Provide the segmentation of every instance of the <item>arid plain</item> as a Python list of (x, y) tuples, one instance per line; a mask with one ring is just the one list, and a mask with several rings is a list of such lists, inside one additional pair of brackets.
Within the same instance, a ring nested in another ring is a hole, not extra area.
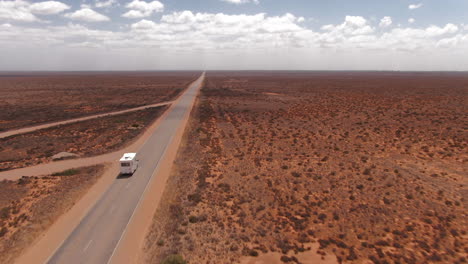
[(468, 156), (466, 151), (468, 139), (468, 77), (467, 73), (291, 72), (209, 72), (189, 124), (171, 176), (146, 241), (144, 263), (157, 263), (170, 254), (179, 254), (192, 263), (444, 263), (466, 263), (468, 243), (466, 231)]
[[(145, 239), (138, 263), (160, 263), (169, 256), (179, 255), (190, 263), (463, 263), (467, 262), (468, 238), (466, 231), (468, 156), (466, 149), (468, 140), (468, 74), (461, 73), (350, 72), (207, 72), (203, 87), (198, 95), (167, 183), (161, 182), (164, 192)], [(0, 263), (11, 263), (52, 226), (59, 217), (73, 208), (117, 163), (99, 160), (104, 155), (124, 151), (138, 140), (142, 141), (171, 104), (200, 73), (192, 72), (116, 73), (0, 74), (0, 132), (9, 131), (104, 113), (109, 113), (162, 103), (166, 104), (39, 129), (0, 138), (0, 174), (5, 175), (16, 170), (60, 164), (62, 158), (53, 158), (60, 152), (73, 153), (63, 159), (96, 158), (99, 162), (82, 167), (64, 168), (59, 171), (0, 182)]]
[[(119, 111), (172, 101), (200, 74), (196, 72), (102, 72), (98, 73), (20, 73), (0, 74), (0, 131), (19, 131), (24, 128), (37, 126), (100, 114), (117, 112), (117, 114), (101, 116), (87, 120), (68, 123), (17, 134), (0, 138), (0, 168), (2, 172), (0, 186), (0, 263), (10, 263), (20, 255), (51, 227), (59, 217), (71, 209), (110, 168), (112, 164), (107, 161), (90, 166), (70, 168), (57, 164), (60, 160), (96, 157), (96, 161), (101, 162), (99, 155), (115, 152), (122, 152), (144, 134), (147, 129), (164, 113), (168, 106), (150, 107), (118, 114)], [(21, 178), (17, 180), (9, 180), (8, 174), (11, 170), (33, 167), (38, 163), (60, 171)], [(69, 156), (54, 158), (59, 153), (74, 154)]]

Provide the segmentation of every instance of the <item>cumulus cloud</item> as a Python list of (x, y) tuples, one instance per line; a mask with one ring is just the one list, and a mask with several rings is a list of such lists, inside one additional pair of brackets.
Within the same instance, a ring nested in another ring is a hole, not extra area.
[(417, 4), (410, 4), (408, 7), (408, 9), (412, 10), (417, 9), (422, 7), (424, 5), (421, 3)]
[(71, 8), (69, 6), (61, 2), (53, 1), (44, 1), (46, 2), (41, 2), (35, 3), (33, 4), (29, 7), (32, 13), (40, 15), (48, 15), (57, 14)]
[(111, 19), (110, 18), (93, 10), (89, 8), (83, 8), (81, 9), (76, 11), (72, 13), (69, 13), (65, 14), (65, 17), (75, 20), (77, 20), (87, 22), (99, 22), (108, 21)]
[(144, 30), (153, 29), (157, 27), (157, 24), (152, 21), (144, 19), (140, 21), (132, 24), (131, 27), (132, 29), (139, 30)]
[[(196, 13), (189, 11), (183, 11), (164, 14), (158, 22), (150, 19), (142, 19), (129, 25), (128, 29), (124, 29), (115, 32), (92, 30), (80, 25), (70, 24), (66, 27), (45, 27), (38, 35), (33, 34), (25, 28), (20, 28), (6, 24), (2, 24), (2, 31), (8, 31), (10, 35), (25, 33), (25, 39), (31, 35), (35, 35), (40, 42), (46, 39), (55, 40), (59, 43), (63, 43), (65, 39), (70, 39), (70, 35), (77, 36), (77, 32), (86, 35), (86, 39), (80, 41), (82, 47), (89, 46), (94, 42), (98, 45), (109, 47), (157, 47), (167, 49), (199, 49), (216, 51), (223, 50), (255, 50), (301, 48), (312, 49), (332, 48), (336, 50), (351, 50), (355, 49), (372, 50), (414, 50), (426, 48), (446, 47), (452, 45), (462, 45), (464, 38), (456, 35), (463, 36), (464, 25), (457, 25), (450, 23), (443, 26), (432, 25), (426, 28), (398, 27), (383, 31), (375, 31), (375, 26), (387, 26), (391, 24), (391, 18), (384, 17), (378, 22), (372, 22), (361, 16), (346, 16), (341, 23), (322, 26), (320, 31), (315, 31), (300, 23), (305, 19), (288, 13), (280, 16), (269, 16), (263, 13), (249, 15), (245, 14), (235, 15), (220, 13)], [(77, 20), (88, 22), (106, 21), (110, 19), (90, 9), (82, 9), (64, 16)], [(10, 39), (16, 41), (22, 39), (16, 35)], [(3, 34), (2, 41), (10, 38)], [(32, 39), (25, 43), (32, 43)]]
[(413, 18), (409, 18), (408, 21), (410, 24), (414, 23), (416, 20)]
[(230, 3), (235, 4), (241, 4), (252, 3), (259, 4), (259, 0), (221, 0), (221, 1)]
[(51, 15), (60, 13), (70, 8), (69, 6), (61, 2), (55, 1), (50, 1), (40, 2), (32, 4), (29, 2), (21, 0), (15, 0), (13, 1), (0, 1), (0, 20), (8, 20), (24, 22), (35, 22), (41, 20), (34, 15)]
[[(468, 33), (463, 30), (464, 26), (450, 23), (443, 25), (432, 25), (428, 27), (418, 28), (410, 25), (394, 27), (384, 30), (374, 30), (383, 21), (374, 21), (358, 16), (346, 16), (342, 22), (321, 27), (321, 30), (314, 30), (301, 23), (303, 18), (288, 14), (277, 16), (270, 16), (265, 13), (232, 15), (221, 13), (199, 13), (187, 11), (164, 14), (159, 20), (144, 18), (115, 31), (93, 29), (87, 26), (70, 23), (64, 26), (45, 25), (41, 27), (34, 27), (13, 25), (0, 22), (0, 40), (3, 48), (10, 48), (10, 51), (34, 50), (60, 47), (74, 54), (74, 50), (102, 50), (101, 55), (112, 51), (123, 56), (131, 49), (147, 57), (150, 50), (157, 55), (176, 54), (171, 59), (210, 54), (222, 61), (229, 61), (227, 65), (243, 54), (252, 55), (255, 60), (249, 62), (265, 67), (265, 60), (275, 58), (277, 54), (284, 54), (286, 59), (291, 52), (297, 51), (299, 55), (290, 61), (304, 61), (304, 65), (309, 65), (305, 57), (317, 60), (323, 59), (324, 63), (316, 63), (321, 67), (329, 61), (326, 57), (316, 57), (322, 54), (335, 54), (334, 58), (343, 70), (343, 63), (357, 60), (351, 57), (347, 60), (343, 58), (344, 54), (359, 54), (359, 66), (361, 61), (372, 57), (377, 54), (388, 56), (389, 60), (381, 59), (382, 63), (398, 60), (393, 54), (404, 54), (399, 58), (406, 58), (420, 53), (422, 58), (426, 58), (427, 54), (444, 54), (440, 52), (458, 52), (454, 58), (463, 58), (468, 61), (464, 54), (468, 54)], [(25, 60), (30, 66), (30, 57)], [(257, 54), (267, 54), (264, 58)], [(186, 55), (180, 57), (181, 52)]]
[(39, 20), (33, 15), (29, 9), (29, 3), (25, 1), (20, 0), (17, 0), (13, 1), (0, 1), (0, 19), (7, 20), (11, 20), (25, 22), (31, 22)]
[(432, 37), (435, 36), (439, 36), (448, 34), (452, 34), (456, 33), (459, 29), (456, 25), (449, 23), (450, 24), (446, 24), (446, 26), (442, 28), (439, 27), (434, 25), (431, 26), (426, 29), (427, 34)]
[(115, 0), (106, 0), (102, 1), (96, 0), (95, 3), (95, 7), (98, 8), (107, 8), (112, 6), (116, 4), (117, 4), (119, 3)]
[(159, 23), (144, 19), (131, 25), (131, 32), (141, 43), (152, 44), (161, 47), (166, 46), (176, 48), (191, 47), (195, 49), (236, 49), (240, 48), (247, 49), (258, 49), (270, 47), (295, 47), (304, 46), (307, 38), (313, 38), (315, 33), (299, 25), (303, 18), (288, 14), (281, 16), (268, 16), (262, 13), (254, 15), (228, 15), (221, 13), (214, 14), (210, 13), (194, 13), (190, 11), (184, 11), (163, 15)]
[(328, 25), (322, 26), (322, 30), (329, 32), (325, 36), (333, 41), (336, 39), (343, 39), (347, 36), (365, 35), (374, 32), (374, 28), (369, 25), (367, 20), (360, 16), (345, 16), (345, 20), (342, 24), (336, 25)]
[(463, 44), (464, 43), (465, 45), (468, 44), (468, 35), (464, 35), (458, 34), (456, 36), (440, 39), (437, 43), (437, 47), (442, 48), (453, 48)]
[(388, 16), (383, 17), (380, 21), (379, 26), (382, 27), (387, 27), (391, 25), (392, 23), (392, 18)]
[(127, 4), (125, 8), (132, 9), (122, 15), (123, 17), (130, 18), (140, 18), (147, 17), (151, 15), (155, 12), (163, 12), (164, 8), (164, 6), (161, 2), (157, 1), (148, 2), (137, 0), (133, 0), (133, 1)]

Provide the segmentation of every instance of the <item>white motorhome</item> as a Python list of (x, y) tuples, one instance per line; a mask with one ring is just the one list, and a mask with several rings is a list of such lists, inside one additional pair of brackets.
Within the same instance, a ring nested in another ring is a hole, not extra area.
[(137, 168), (138, 166), (138, 160), (136, 156), (136, 153), (125, 153), (120, 160), (120, 173), (123, 174), (133, 174)]

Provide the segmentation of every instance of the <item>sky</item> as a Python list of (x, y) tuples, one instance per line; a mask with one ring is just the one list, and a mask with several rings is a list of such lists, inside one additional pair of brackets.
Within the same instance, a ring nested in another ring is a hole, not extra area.
[(0, 0), (0, 71), (59, 70), (248, 70), (377, 70), (412, 71), (468, 71), (468, 0), (283, 0), (93, 0), (30, 1), (20, 0)]

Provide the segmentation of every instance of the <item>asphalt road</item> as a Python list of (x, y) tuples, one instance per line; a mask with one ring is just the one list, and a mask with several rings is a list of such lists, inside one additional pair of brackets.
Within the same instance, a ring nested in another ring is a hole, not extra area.
[(103, 264), (109, 261), (137, 206), (152, 176), (177, 130), (181, 124), (184, 116), (199, 90), (204, 77), (204, 73), (198, 80), (194, 82), (173, 106), (153, 134), (138, 152), (139, 161), (139, 167), (132, 177), (118, 177), (98, 201), (69, 236), (49, 259), (47, 263), (84, 263), (91, 264), (96, 263)]

